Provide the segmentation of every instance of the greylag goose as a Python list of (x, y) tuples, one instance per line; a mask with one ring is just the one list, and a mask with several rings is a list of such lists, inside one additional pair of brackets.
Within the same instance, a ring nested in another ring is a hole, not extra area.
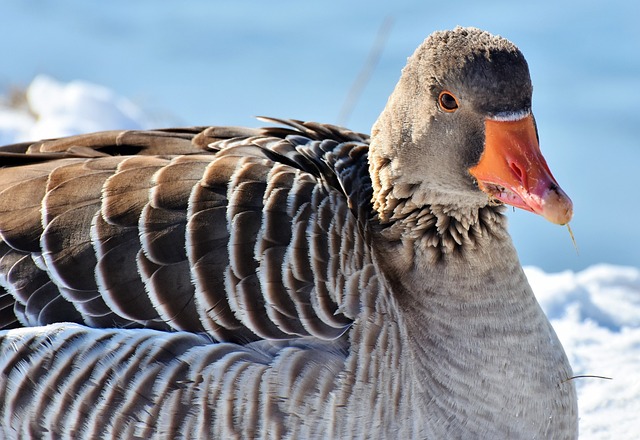
[(552, 175), (540, 151), (531, 106), (532, 89), (527, 63), (519, 50), (507, 40), (470, 27), (434, 33), (412, 54), (370, 137), (328, 124), (270, 119), (266, 128), (202, 127), (148, 131), (110, 131), (0, 148), (0, 282), (5, 289), (0, 301), (0, 438), (196, 438), (568, 439), (577, 437), (577, 404), (571, 369), (562, 347), (527, 282), (506, 227), (503, 204), (526, 209), (560, 225), (570, 221), (573, 206)]

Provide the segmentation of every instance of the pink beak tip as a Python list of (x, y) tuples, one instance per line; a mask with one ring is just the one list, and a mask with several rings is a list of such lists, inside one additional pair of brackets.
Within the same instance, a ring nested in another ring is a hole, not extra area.
[(573, 204), (571, 200), (567, 195), (560, 187), (554, 186), (546, 191), (541, 200), (541, 215), (550, 222), (561, 225), (567, 224), (571, 219), (573, 215)]

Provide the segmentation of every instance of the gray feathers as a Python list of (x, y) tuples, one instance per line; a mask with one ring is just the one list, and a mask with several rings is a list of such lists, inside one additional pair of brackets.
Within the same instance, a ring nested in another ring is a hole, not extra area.
[[(69, 438), (118, 435), (129, 438), (169, 437), (176, 438), (254, 437), (258, 431), (277, 439), (286, 433), (286, 413), (316, 412), (323, 407), (345, 360), (348, 344), (344, 337), (359, 309), (360, 291), (375, 292), (377, 275), (364, 241), (365, 231), (351, 210), (367, 205), (366, 137), (331, 127), (290, 122), (303, 131), (280, 128), (260, 132), (222, 127), (142, 133), (104, 133), (35, 144), (18, 161), (21, 167), (3, 170), (2, 205), (2, 284), (8, 292), (0, 298), (2, 327), (35, 326), (67, 321), (103, 328), (141, 328), (192, 333), (156, 333), (148, 331), (96, 330), (66, 324), (53, 326), (41, 336), (23, 332), (1, 339), (6, 380), (0, 412), (29, 424), (28, 432), (38, 436), (47, 432)], [(7, 420), (5, 435), (28, 428)], [(97, 152), (131, 152), (135, 147), (137, 156), (106, 156)], [(337, 140), (314, 141), (315, 131), (333, 135)], [(290, 395), (289, 410), (280, 408), (278, 395)], [(86, 145), (81, 156), (60, 147)], [(12, 370), (12, 362), (26, 367)]]
[[(415, 54), (370, 137), (327, 124), (264, 118), (272, 128), (202, 127), (148, 131), (115, 131), (0, 147), (0, 285), (6, 290), (0, 293), (0, 438), (265, 438), (514, 438), (576, 438), (577, 409), (571, 369), (551, 326), (535, 300), (508, 235), (500, 207), (493, 206), (469, 173), (469, 165), (482, 154), (484, 118), (494, 110), (521, 105), (531, 94), (525, 87), (490, 104), (492, 94), (469, 82), (481, 64), (463, 63), (446, 45), (472, 57), (490, 51), (487, 61), (527, 67), (514, 45), (476, 30), (459, 29), (429, 38)], [(443, 115), (433, 94), (445, 78), (459, 79), (460, 112)], [(488, 69), (488, 82), (505, 80), (503, 68)], [(529, 81), (523, 69), (517, 81)], [(436, 54), (446, 59), (429, 62)]]
[[(344, 356), (333, 349), (292, 344), (286, 348), (263, 341), (240, 346), (233, 344), (212, 344), (208, 338), (188, 333), (162, 333), (145, 330), (101, 330), (66, 324), (57, 324), (40, 334), (18, 331), (0, 341), (0, 352), (14, 352), (14, 357), (1, 357), (0, 370), (7, 372), (0, 390), (3, 417), (0, 421), (3, 438), (19, 437), (21, 432), (33, 438), (126, 438), (137, 439), (160, 438), (182, 439), (233, 438), (280, 438), (287, 435), (291, 438), (317, 436), (327, 427), (303, 427), (287, 432), (287, 419), (326, 410), (330, 400), (328, 386), (343, 368)], [(292, 394), (288, 408), (281, 408), (279, 396)]]

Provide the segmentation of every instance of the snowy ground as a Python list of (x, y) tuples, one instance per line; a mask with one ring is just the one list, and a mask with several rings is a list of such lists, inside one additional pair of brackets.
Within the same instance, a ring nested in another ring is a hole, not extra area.
[[(597, 265), (577, 273), (568, 271), (550, 275), (535, 267), (525, 268), (532, 286), (564, 345), (573, 366), (575, 375), (586, 376), (599, 376), (608, 378), (584, 377), (575, 379), (579, 394), (581, 439), (640, 439), (640, 270), (636, 268), (604, 265)], [(63, 84), (45, 76), (38, 76), (26, 91), (26, 101), (17, 99), (21, 104), (8, 105), (8, 97), (0, 107), (0, 143), (6, 143), (62, 136), (91, 131), (121, 128), (150, 128), (164, 122), (148, 117), (130, 101), (115, 94), (107, 88), (79, 81)]]
[(542, 306), (553, 325), (567, 352), (575, 375), (590, 375), (607, 377), (612, 379), (588, 378), (576, 378), (579, 399), (581, 439), (640, 439), (640, 270), (628, 267), (597, 265), (577, 273), (568, 271), (556, 274), (548, 274), (535, 267), (525, 268), (528, 278)]

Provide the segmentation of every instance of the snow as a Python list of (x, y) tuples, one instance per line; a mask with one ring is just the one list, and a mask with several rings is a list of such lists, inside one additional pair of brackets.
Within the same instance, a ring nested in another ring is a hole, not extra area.
[(74, 81), (64, 84), (46, 75), (39, 75), (34, 79), (26, 90), (26, 108), (18, 109), (0, 108), (0, 139), (3, 144), (14, 142), (52, 138), (111, 129), (137, 129), (150, 128), (151, 122), (136, 105), (126, 98), (118, 96), (108, 88), (83, 81)]
[[(640, 434), (640, 300), (640, 270), (636, 268), (600, 264), (578, 272), (567, 271), (551, 274), (534, 267), (526, 267), (525, 271), (542, 307), (549, 317), (568, 354), (576, 376), (601, 376), (575, 378), (579, 396), (581, 438), (590, 440), (605, 439), (636, 439)], [(156, 122), (150, 118), (134, 103), (101, 86), (79, 81), (61, 83), (47, 76), (37, 76), (27, 89), (25, 105), (16, 107), (0, 106), (0, 139), (2, 143), (75, 134), (91, 131), (121, 128), (148, 128)]]
[(532, 287), (542, 307), (549, 318), (564, 346), (576, 376), (589, 375), (606, 377), (611, 379), (591, 378), (576, 378), (579, 400), (581, 439), (637, 439), (640, 435), (640, 319), (640, 269), (607, 265), (597, 265), (577, 273), (569, 271), (549, 275), (536, 267), (526, 267), (525, 271)]

